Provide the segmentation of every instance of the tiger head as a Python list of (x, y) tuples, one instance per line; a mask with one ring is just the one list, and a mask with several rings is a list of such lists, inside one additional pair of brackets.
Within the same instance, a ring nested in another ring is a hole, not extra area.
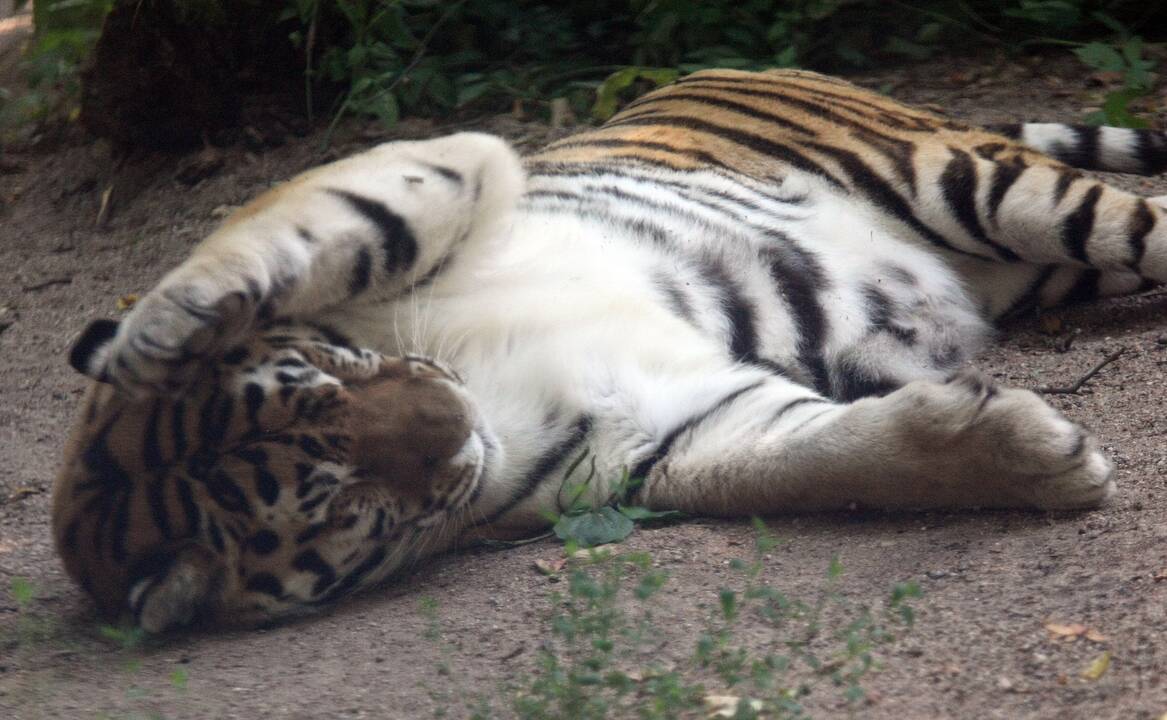
[[(128, 612), (143, 629), (155, 632), (203, 620), (223, 624), (254, 624), (306, 610), (382, 579), (406, 562), (450, 546), (466, 519), (496, 445), (458, 376), (438, 363), (416, 357), (392, 358), (354, 347), (331, 333), (311, 326), (274, 325), (198, 369), (195, 381), (173, 397), (129, 398), (99, 381), (90, 388), (66, 449), (63, 467), (54, 488), (52, 521), (56, 544), (68, 573), (94, 598), (103, 614), (116, 617)], [(117, 323), (98, 321), (79, 340), (70, 359), (74, 367), (94, 376), (90, 359), (115, 332)]]

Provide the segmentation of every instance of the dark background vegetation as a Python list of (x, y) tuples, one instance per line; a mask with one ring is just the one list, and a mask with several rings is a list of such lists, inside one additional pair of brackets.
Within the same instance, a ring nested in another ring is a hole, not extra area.
[(0, 95), (0, 116), (8, 130), (78, 118), (92, 132), (126, 145), (181, 146), (222, 139), (222, 133), (238, 126), (248, 100), (259, 97), (305, 122), (334, 122), (348, 115), (373, 116), (390, 125), (404, 115), (442, 117), (507, 109), (537, 115), (558, 98), (580, 118), (604, 119), (628, 96), (704, 67), (799, 67), (841, 72), (960, 53), (1076, 53), (1089, 68), (1113, 75), (1115, 88), (1093, 121), (1132, 126), (1143, 122), (1130, 104), (1151, 89), (1158, 41), (1167, 38), (1167, 4), (1142, 0), (600, 0), (572, 3), (512, 0), (32, 0), (36, 35), (22, 62), (31, 93), (11, 88)]

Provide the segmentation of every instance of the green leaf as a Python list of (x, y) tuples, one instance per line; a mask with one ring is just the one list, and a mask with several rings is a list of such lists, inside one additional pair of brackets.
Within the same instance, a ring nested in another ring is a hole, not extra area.
[(458, 89), (456, 100), (456, 107), (462, 107), (482, 97), (492, 90), (492, 83), (488, 81), (479, 81), (470, 84), (464, 85)]
[(386, 91), (375, 97), (367, 104), (366, 109), (373, 114), (387, 127), (391, 127), (397, 123), (400, 117), (400, 109), (396, 97), (393, 92)]
[(596, 510), (573, 515), (562, 515), (552, 530), (556, 536), (565, 541), (573, 541), (581, 547), (592, 547), (602, 544), (623, 541), (634, 529), (634, 522), (611, 507), (605, 506)]
[(842, 563), (837, 556), (833, 556), (828, 567), (828, 578), (832, 580), (836, 579), (842, 575), (844, 570)]
[(1098, 70), (1110, 72), (1121, 72), (1126, 69), (1126, 65), (1121, 54), (1115, 48), (1108, 44), (1100, 42), (1092, 42), (1073, 51), (1076, 56), (1087, 65)]
[(736, 618), (737, 612), (737, 598), (736, 594), (732, 589), (726, 588), (722, 588), (719, 592), (719, 602), (723, 617), (728, 621), (732, 622)]
[(678, 511), (671, 510), (665, 511), (653, 511), (641, 506), (626, 506), (618, 503), (617, 509), (620, 513), (629, 519), (635, 521), (658, 520), (679, 520), (687, 517), (685, 513)]
[(605, 120), (615, 114), (618, 105), (620, 93), (631, 86), (637, 79), (644, 79), (653, 82), (657, 87), (672, 82), (678, 77), (679, 73), (676, 69), (664, 68), (629, 67), (618, 71), (609, 76), (597, 89), (596, 101), (592, 109), (593, 117), (599, 120)]
[(35, 589), (31, 581), (22, 577), (16, 577), (12, 579), (10, 586), (10, 595), (18, 607), (23, 609), (32, 601), (35, 595)]

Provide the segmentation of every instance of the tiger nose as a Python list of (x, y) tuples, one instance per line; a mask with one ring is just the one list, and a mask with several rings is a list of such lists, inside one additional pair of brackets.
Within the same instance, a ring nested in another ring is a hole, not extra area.
[(437, 368), (403, 377), (383, 379), (350, 389), (351, 426), (353, 437), (353, 462), (359, 467), (385, 479), (398, 479), (413, 482), (422, 481), (437, 467), (460, 451), (472, 432), (474, 421), (473, 409)]

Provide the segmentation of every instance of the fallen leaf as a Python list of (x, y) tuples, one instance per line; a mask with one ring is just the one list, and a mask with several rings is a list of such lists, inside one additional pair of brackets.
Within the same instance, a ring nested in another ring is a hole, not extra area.
[(6, 498), (4, 498), (3, 504), (19, 501), (29, 496), (38, 494), (43, 491), (39, 488), (24, 486), (14, 488)]
[(1065, 638), (1071, 641), (1079, 637), (1083, 637), (1092, 642), (1100, 643), (1106, 641), (1107, 637), (1097, 630), (1086, 626), (1080, 623), (1065, 623), (1045, 622), (1044, 627), (1055, 636)]
[(103, 227), (108, 221), (110, 217), (112, 195), (114, 187), (111, 183), (103, 191), (100, 196), (100, 200), (99, 209), (97, 214), (95, 223), (97, 227)]
[(1089, 630), (1085, 625), (1078, 623), (1063, 624), (1051, 622), (1048, 622), (1043, 625), (1047, 630), (1056, 636), (1072, 638), (1076, 638), (1085, 634)]
[(135, 293), (120, 296), (116, 302), (116, 309), (119, 311), (126, 311), (133, 307), (139, 299), (139, 295)]
[(744, 702), (757, 713), (763, 708), (761, 700), (743, 699), (736, 696), (724, 695), (707, 695), (703, 699), (709, 718), (731, 718), (737, 715), (739, 705)]
[(1108, 638), (1095, 629), (1088, 629), (1084, 635), (1086, 639), (1092, 642), (1100, 643), (1105, 642)]
[(1092, 661), (1088, 667), (1081, 673), (1081, 678), (1091, 681), (1096, 681), (1102, 677), (1108, 670), (1111, 660), (1111, 655), (1110, 651), (1104, 651)]
[[(1153, 576), (1153, 582), (1160, 582), (1167, 581), (1167, 569), (1165, 569), (1160, 571)], [(1167, 719), (1167, 715), (1165, 715), (1161, 720)]]
[(544, 575), (554, 575), (561, 571), (566, 564), (567, 558), (560, 558), (551, 560), (538, 559), (534, 561), (534, 565), (537, 570)]
[(570, 555), (569, 559), (576, 561), (598, 561), (606, 559), (614, 555), (618, 549), (615, 544), (604, 544), (588, 548), (584, 548), (577, 550)]

